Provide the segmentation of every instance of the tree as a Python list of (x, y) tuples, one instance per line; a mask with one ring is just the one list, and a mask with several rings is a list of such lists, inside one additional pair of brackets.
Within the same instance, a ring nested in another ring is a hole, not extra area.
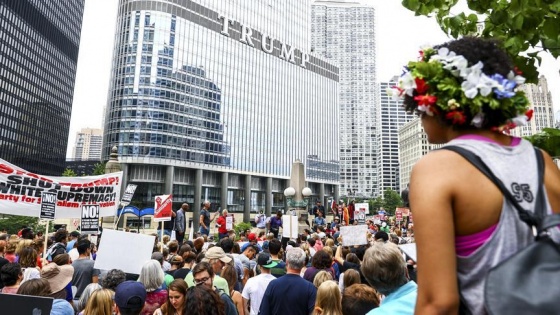
[(105, 168), (106, 162), (101, 162), (103, 163), (98, 163), (94, 165), (94, 169), (92, 175), (101, 175), (105, 174)]
[(553, 157), (560, 158), (560, 129), (548, 128), (544, 128), (542, 132), (535, 135), (529, 136), (524, 138), (529, 141), (535, 146), (541, 148)]
[(75, 171), (71, 169), (67, 168), (66, 168), (62, 174), (62, 176), (69, 177), (76, 177), (77, 175)]
[(384, 208), (388, 215), (394, 215), (396, 207), (402, 207), (404, 203), (402, 199), (398, 193), (389, 188), (384, 191), (383, 196), (379, 196), (375, 199), (369, 201), (369, 206), (371, 210), (378, 212), (380, 208)]
[[(560, 4), (560, 0), (502, 0), (492, 1), (470, 0), (466, 1), (469, 9), (475, 12), (467, 15), (463, 12), (456, 15), (451, 14), (450, 10), (460, 1), (456, 0), (403, 0), (402, 5), (416, 14), (427, 16), (435, 15), (437, 21), (443, 31), (454, 38), (465, 35), (472, 35), (477, 33), (477, 27), (481, 25), (485, 26), (479, 36), (490, 38), (495, 38), (501, 40), (506, 50), (529, 83), (538, 83), (538, 72), (535, 64), (536, 60), (540, 65), (541, 59), (538, 54), (543, 51), (551, 53), (557, 59), (560, 55)], [(526, 55), (520, 55), (526, 51)]]
[[(36, 233), (39, 226), (39, 219), (35, 217), (12, 215), (0, 214), (0, 230), (6, 230), (10, 234), (14, 234), (18, 232), (22, 227), (31, 227)], [(42, 230), (43, 232), (45, 228), (43, 225)]]

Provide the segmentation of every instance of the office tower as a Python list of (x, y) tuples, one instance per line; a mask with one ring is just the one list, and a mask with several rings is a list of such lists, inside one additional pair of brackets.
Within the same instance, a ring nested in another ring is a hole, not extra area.
[(387, 89), (398, 85), (399, 76), (395, 76), (388, 82), (380, 82), (380, 86), (379, 90), (380, 96), (379, 116), (377, 120), (380, 124), (380, 132), (378, 135), (379, 150), (377, 152), (377, 164), (379, 169), (378, 176), (380, 194), (387, 189), (391, 189), (400, 192), (399, 143), (399, 129), (405, 124), (409, 122), (417, 116), (413, 114), (408, 114), (403, 110), (402, 100), (395, 100), (387, 94)]
[(533, 117), (526, 126), (514, 128), (511, 132), (512, 135), (522, 137), (533, 135), (541, 132), (543, 128), (553, 128), (555, 124), (551, 92), (549, 91), (546, 78), (544, 76), (540, 76), (537, 84), (525, 84), (520, 86), (519, 89), (525, 92), (533, 110)]
[(0, 0), (0, 157), (29, 171), (47, 175), (60, 175), (64, 170), (78, 54), (84, 5), (84, 0), (60, 1), (22, 0)]
[(555, 128), (559, 128), (560, 130), (560, 110), (555, 113)]
[(73, 159), (78, 160), (94, 160), (101, 161), (101, 152), (103, 136), (103, 133), (101, 129), (83, 128), (78, 132), (76, 134), (76, 140), (72, 155)]
[(311, 10), (311, 49), (313, 53), (324, 58), (338, 65), (340, 69), (339, 94), (340, 111), (337, 118), (339, 123), (340, 163), (340, 194), (348, 196), (362, 196), (367, 197), (379, 195), (379, 178), (376, 158), (379, 147), (376, 141), (376, 108), (376, 73), (375, 64), (376, 60), (374, 8), (354, 1), (314, 1)]
[[(156, 195), (172, 193), (175, 208), (184, 202), (191, 203), (196, 218), (202, 201), (207, 200), (217, 207), (244, 214), (244, 221), (248, 222), (250, 213), (259, 210), (274, 211), (285, 208), (283, 192), (288, 186), (292, 163), (295, 159), (325, 166), (307, 174), (307, 185), (314, 191), (310, 203), (316, 198), (325, 199), (337, 194), (338, 172), (338, 67), (309, 54), (306, 47), (297, 46), (305, 41), (296, 25), (303, 23), (299, 11), (310, 5), (304, 0), (263, 2), (269, 11), (263, 10), (261, 2), (248, 14), (245, 1), (143, 1), (121, 0), (119, 7), (111, 85), (106, 113), (102, 156), (106, 160), (112, 147), (116, 145), (124, 173), (124, 182), (138, 184), (135, 201), (151, 206)], [(263, 24), (273, 12), (282, 17), (270, 25)], [(290, 8), (289, 15), (284, 14), (284, 8)]]

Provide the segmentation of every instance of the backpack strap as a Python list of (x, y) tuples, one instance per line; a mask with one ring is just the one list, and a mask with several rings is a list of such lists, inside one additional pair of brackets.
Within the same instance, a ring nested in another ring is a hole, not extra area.
[(537, 161), (538, 171), (538, 184), (539, 182), (537, 197), (535, 204), (535, 213), (531, 212), (522, 208), (515, 198), (499, 178), (497, 178), (487, 165), (483, 162), (481, 158), (472, 152), (462, 147), (456, 146), (445, 146), (440, 149), (453, 151), (460, 155), (468, 161), (492, 181), (501, 191), (506, 198), (514, 207), (517, 211), (520, 219), (528, 225), (537, 229), (536, 237), (549, 228), (560, 224), (560, 214), (546, 215), (546, 209), (543, 185), (544, 175), (544, 159), (541, 150), (535, 147), (535, 153)]

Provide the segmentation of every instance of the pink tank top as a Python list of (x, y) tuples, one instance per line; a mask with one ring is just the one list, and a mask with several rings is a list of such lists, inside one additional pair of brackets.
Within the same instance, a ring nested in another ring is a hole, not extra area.
[[(497, 227), (498, 223), (497, 223), (484, 230), (470, 235), (458, 236), (455, 237), (455, 242), (456, 254), (459, 256), (467, 256), (471, 254), (484, 244), (490, 238)], [(496, 143), (495, 141), (486, 137), (477, 135), (464, 135), (457, 138), (460, 139), (470, 139), (479, 141), (483, 141)], [(521, 138), (514, 137), (511, 142), (511, 146), (516, 146), (521, 142)]]

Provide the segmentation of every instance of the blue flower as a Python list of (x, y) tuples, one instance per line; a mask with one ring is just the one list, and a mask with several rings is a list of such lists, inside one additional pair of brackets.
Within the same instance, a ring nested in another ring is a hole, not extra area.
[(517, 83), (513, 80), (509, 80), (501, 75), (499, 74), (495, 74), (491, 76), (491, 79), (499, 83), (499, 87), (495, 88), (493, 92), (496, 95), (497, 99), (510, 98), (514, 96), (515, 94), (514, 90), (517, 85)]

